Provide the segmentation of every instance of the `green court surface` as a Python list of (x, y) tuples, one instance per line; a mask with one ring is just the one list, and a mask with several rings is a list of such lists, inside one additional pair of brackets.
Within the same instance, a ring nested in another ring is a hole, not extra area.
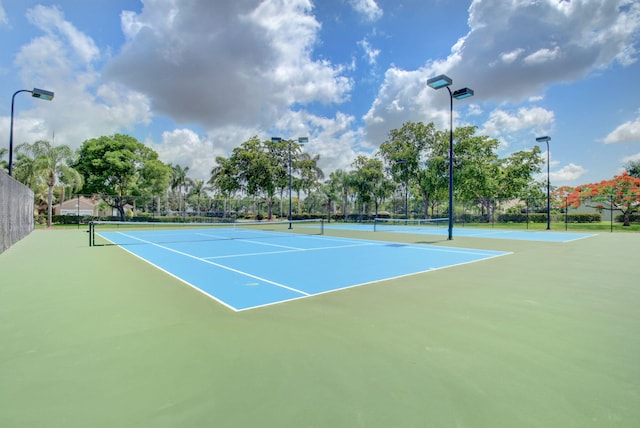
[[(118, 247), (88, 247), (88, 235), (82, 230), (37, 230), (0, 255), (0, 422), (2, 427), (413, 427), (577, 427), (637, 427), (640, 416), (640, 282), (637, 277), (640, 234), (602, 233), (587, 239), (564, 243), (465, 238), (448, 241), (438, 236), (328, 230), (329, 235), (514, 252), (508, 256), (405, 277), (239, 313), (230, 310)], [(308, 265), (309, 275), (333, 266)], [(354, 269), (367, 269), (367, 260), (353, 260)]]

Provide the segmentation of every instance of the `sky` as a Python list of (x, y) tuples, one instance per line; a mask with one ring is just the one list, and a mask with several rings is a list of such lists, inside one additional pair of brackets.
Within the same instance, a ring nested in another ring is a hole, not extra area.
[[(190, 178), (208, 180), (216, 156), (226, 156), (250, 137), (310, 138), (303, 151), (320, 156), (319, 164), (327, 176), (336, 169), (348, 169), (358, 154), (372, 155), (392, 130), (407, 122), (434, 122), (439, 129), (449, 130), (449, 100), (447, 89), (433, 90), (426, 85), (427, 79), (443, 73), (453, 79), (452, 90), (468, 87), (475, 91), (475, 97), (454, 101), (454, 126), (477, 126), (477, 133), (498, 139), (500, 157), (540, 144), (545, 160), (548, 154), (551, 185), (572, 186), (608, 179), (622, 172), (627, 162), (640, 160), (640, 0), (114, 0), (0, 0), (0, 147), (9, 149), (11, 99), (17, 90), (38, 88), (56, 92), (51, 103), (20, 92), (15, 98), (14, 145), (44, 140), (78, 149), (85, 140), (118, 133), (131, 135), (155, 150), (164, 162), (189, 168)], [(549, 149), (535, 137), (550, 135)], [(546, 180), (546, 164), (538, 178)]]

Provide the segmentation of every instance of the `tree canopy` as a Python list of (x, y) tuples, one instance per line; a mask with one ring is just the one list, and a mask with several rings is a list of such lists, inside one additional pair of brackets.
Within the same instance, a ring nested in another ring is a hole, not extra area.
[(85, 181), (82, 192), (92, 194), (100, 194), (110, 206), (118, 210), (121, 220), (125, 219), (124, 206), (130, 201), (126, 198), (131, 195), (152, 195), (167, 188), (171, 175), (171, 168), (159, 160), (157, 153), (132, 137), (120, 134), (110, 135), (84, 141), (79, 151), (79, 157), (75, 167), (84, 177)]
[(623, 174), (616, 176), (612, 179), (578, 186), (573, 189), (569, 189), (565, 196), (566, 205), (575, 208), (584, 205), (601, 210), (619, 211), (623, 216), (623, 226), (630, 226), (630, 218), (633, 213), (640, 211), (640, 178), (632, 176), (625, 172)]

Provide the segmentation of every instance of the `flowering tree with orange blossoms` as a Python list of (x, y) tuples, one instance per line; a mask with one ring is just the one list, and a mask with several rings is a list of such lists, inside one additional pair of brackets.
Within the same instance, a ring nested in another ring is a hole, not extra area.
[(565, 207), (578, 208), (581, 204), (601, 210), (621, 211), (623, 217), (623, 226), (629, 226), (631, 215), (636, 212), (640, 211), (640, 178), (633, 177), (626, 172), (617, 176), (610, 180), (604, 180), (598, 183), (594, 183), (578, 186), (572, 189), (565, 187), (558, 189), (558, 194), (564, 194), (564, 203)]

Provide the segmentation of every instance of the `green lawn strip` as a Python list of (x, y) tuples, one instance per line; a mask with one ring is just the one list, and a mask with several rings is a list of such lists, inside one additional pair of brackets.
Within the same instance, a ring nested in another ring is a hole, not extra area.
[[(639, 314), (640, 295), (635, 267), (640, 234), (606, 234), (566, 244), (457, 238), (452, 242), (433, 237), (330, 230), (335, 235), (410, 242), (432, 240), (439, 245), (514, 251), (512, 255), (239, 313), (233, 312), (116, 247), (90, 247), (84, 230), (37, 230), (0, 256), (0, 380), (0, 426), (23, 427), (249, 427), (416, 427), (420, 426), (519, 427), (631, 427), (640, 419)], [(353, 260), (358, 269), (366, 269), (366, 261)]]

